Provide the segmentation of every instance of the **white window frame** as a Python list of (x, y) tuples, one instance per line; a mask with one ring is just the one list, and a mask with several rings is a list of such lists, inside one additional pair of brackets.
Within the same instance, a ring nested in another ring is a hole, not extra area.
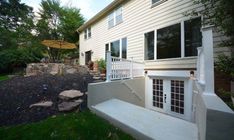
[(84, 32), (84, 39), (86, 40), (91, 38), (92, 36), (92, 31), (91, 27), (89, 27), (85, 29)]
[[(116, 9), (110, 14), (109, 13), (108, 20), (108, 27), (109, 29), (114, 27), (119, 24), (123, 22), (123, 10), (122, 6)], [(117, 20), (116, 20), (118, 16), (121, 16), (121, 22), (120, 20), (117, 24)], [(118, 15), (117, 16), (117, 11), (119, 10), (122, 12)], [(113, 25), (110, 26), (110, 21), (113, 20)]]
[[(126, 45), (127, 43), (126, 48), (126, 52), (127, 58), (123, 58), (123, 59), (127, 59), (128, 57), (128, 38), (126, 37), (122, 37), (124, 38), (120, 38), (120, 39), (109, 42), (110, 43), (105, 43), (105, 48), (106, 46), (106, 44), (109, 44), (108, 48), (110, 52), (111, 50), (111, 43), (117, 41), (119, 41), (120, 45), (120, 47), (119, 45), (120, 51), (119, 58), (122, 58), (122, 39), (125, 38), (126, 38)], [(106, 52), (106, 47), (105, 50)]]
[[(174, 23), (170, 25), (164, 26), (167, 27), (168, 27), (179, 23), (181, 27), (181, 57), (175, 58), (169, 58), (161, 59), (157, 59), (157, 32), (160, 28), (161, 29), (165, 27), (161, 27), (157, 29), (151, 31), (154, 31), (155, 33), (154, 39), (155, 41), (154, 48), (155, 46), (154, 53), (155, 53), (154, 56), (154, 60), (143, 60), (145, 61), (149, 61), (147, 62), (154, 61), (169, 60), (175, 60), (187, 58), (197, 58), (197, 56), (190, 56), (186, 57), (185, 54), (185, 21), (189, 20), (187, 19), (185, 20), (184, 20), (180, 22)], [(197, 18), (196, 16), (194, 19)], [(145, 51), (145, 49), (143, 50)], [(145, 52), (143, 53), (145, 54)]]

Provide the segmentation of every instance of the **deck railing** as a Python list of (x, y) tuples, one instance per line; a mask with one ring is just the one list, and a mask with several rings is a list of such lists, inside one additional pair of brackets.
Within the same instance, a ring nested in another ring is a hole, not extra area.
[(139, 77), (144, 76), (144, 63), (137, 62), (132, 60), (123, 59), (123, 58), (112, 57), (110, 52), (107, 52), (107, 66), (106, 81), (109, 82), (113, 80), (128, 79), (136, 77)]

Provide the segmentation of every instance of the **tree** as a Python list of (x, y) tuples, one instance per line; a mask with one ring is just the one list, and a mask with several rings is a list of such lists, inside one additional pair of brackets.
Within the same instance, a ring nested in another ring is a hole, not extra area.
[(66, 41), (74, 43), (77, 43), (79, 37), (76, 31), (78, 27), (79, 27), (84, 24), (84, 19), (82, 15), (80, 14), (80, 10), (75, 8), (64, 7), (62, 10), (61, 24), (60, 29), (63, 37)]
[[(77, 43), (79, 38), (78, 33), (77, 35), (76, 29), (80, 27), (84, 22), (84, 17), (80, 14), (80, 10), (75, 8), (67, 7), (63, 7), (61, 6), (59, 1), (57, 0), (42, 0), (41, 4), (41, 8), (39, 12), (40, 18), (37, 24), (37, 28), (38, 36), (42, 42), (42, 40), (64, 40), (71, 43)], [(51, 54), (58, 54), (67, 55), (71, 53), (74, 57), (74, 53), (78, 52), (76, 51), (63, 51), (56, 49), (51, 49), (49, 50)]]
[(20, 44), (25, 43), (27, 42), (28, 38), (32, 37), (32, 36), (31, 32), (34, 27), (33, 23), (33, 19), (34, 15), (33, 16), (32, 8), (24, 4), (20, 3), (20, 0), (11, 0), (5, 1), (7, 0), (1, 0), (0, 3), (0, 49), (3, 48), (1, 49), (12, 47), (16, 47)]
[(195, 5), (200, 5), (201, 3), (204, 7), (204, 9), (203, 10), (198, 12), (193, 12), (196, 14), (203, 15), (204, 19), (205, 19), (203, 24), (206, 24), (215, 25), (217, 30), (222, 33), (229, 38), (224, 44), (227, 48), (227, 46), (232, 47), (234, 46), (234, 5), (234, 1), (232, 0), (193, 0)]

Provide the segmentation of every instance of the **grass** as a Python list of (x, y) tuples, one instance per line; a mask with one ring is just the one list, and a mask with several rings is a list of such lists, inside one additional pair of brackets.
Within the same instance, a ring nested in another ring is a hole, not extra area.
[(132, 140), (133, 138), (127, 134), (109, 124), (108, 122), (100, 118), (88, 111), (86, 111), (79, 113), (73, 113), (65, 115), (60, 115), (54, 118), (49, 118), (46, 120), (36, 123), (22, 125), (7, 127), (0, 127), (0, 136), (1, 140), (16, 140), (14, 139), (21, 140), (58, 140)]
[(6, 75), (0, 75), (0, 81), (4, 81), (9, 79), (10, 78)]

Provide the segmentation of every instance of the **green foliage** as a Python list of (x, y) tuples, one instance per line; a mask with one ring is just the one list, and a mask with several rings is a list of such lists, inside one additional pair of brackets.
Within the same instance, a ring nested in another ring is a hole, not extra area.
[(219, 89), (217, 93), (217, 94), (228, 106), (234, 110), (234, 106), (232, 102), (231, 97), (234, 97), (234, 93), (228, 92), (222, 89)]
[(214, 25), (217, 27), (218, 31), (229, 37), (229, 39), (226, 43), (225, 41), (225, 46), (229, 46), (233, 47), (234, 45), (234, 9), (234, 1), (232, 0), (194, 0), (194, 2), (196, 5), (200, 5), (200, 4), (204, 5), (204, 10), (200, 11), (193, 11), (193, 14), (199, 15), (203, 15), (203, 19), (204, 24)]
[(234, 55), (231, 55), (231, 57), (224, 55), (220, 55), (218, 58), (218, 59), (215, 64), (215, 68), (219, 71), (224, 73), (230, 76), (231, 80), (234, 78)]
[(10, 79), (9, 78), (7, 75), (3, 75), (1, 76), (0, 74), (0, 82), (3, 81)]
[[(41, 4), (41, 8), (39, 14), (41, 18), (38, 22), (36, 26), (38, 36), (41, 41), (46, 40), (64, 40), (71, 43), (77, 43), (79, 38), (78, 33), (77, 35), (76, 29), (80, 27), (84, 22), (84, 17), (80, 14), (80, 10), (75, 8), (65, 7), (63, 7), (59, 4), (61, 3), (57, 0), (42, 0)], [(50, 49), (48, 51), (52, 58), (56, 58), (60, 59), (66, 56), (73, 55), (74, 57), (74, 53), (71, 53), (75, 50), (66, 50)]]
[(43, 56), (42, 53), (42, 49), (37, 47), (26, 47), (24, 48), (13, 48), (4, 50), (0, 52), (0, 73), (11, 72), (12, 72), (13, 68), (18, 67), (25, 67), (27, 63), (38, 62), (40, 61)]
[(0, 128), (0, 136), (2, 140), (11, 140), (15, 139), (20, 140), (30, 140), (32, 139), (37, 140), (41, 140), (45, 139), (48, 140), (52, 139), (61, 140), (132, 140), (133, 138), (125, 133), (109, 124), (108, 122), (87, 111), (83, 112), (64, 115), (60, 115), (54, 118), (49, 118), (46, 120), (41, 122), (30, 124), (16, 126), (8, 127), (4, 127)]
[(0, 1), (0, 50), (4, 48), (15, 47), (16, 47), (20, 44), (25, 42), (32, 36), (31, 32), (34, 27), (33, 22), (34, 14), (33, 16), (32, 8), (24, 4), (20, 3), (20, 0), (9, 0), (9, 2), (4, 1)]
[(99, 70), (99, 71), (103, 72), (102, 71), (106, 70), (106, 61), (103, 59), (101, 59), (97, 61)]

